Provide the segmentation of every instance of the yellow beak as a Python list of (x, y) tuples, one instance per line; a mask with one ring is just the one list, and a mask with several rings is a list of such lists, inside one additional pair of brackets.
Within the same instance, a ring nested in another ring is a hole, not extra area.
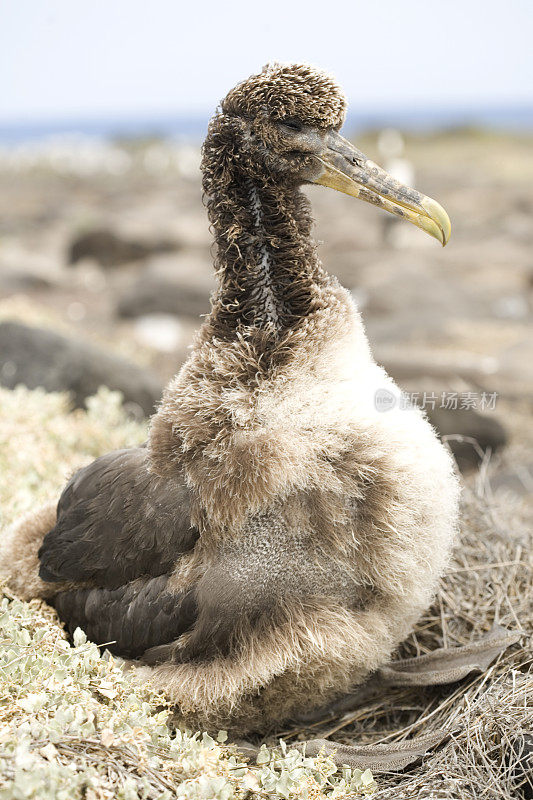
[(338, 133), (333, 132), (328, 135), (326, 148), (320, 156), (315, 156), (320, 165), (317, 177), (312, 179), (313, 183), (326, 186), (361, 199), (409, 221), (432, 236), (445, 246), (451, 235), (451, 223), (445, 210), (438, 202), (402, 184), (365, 156)]

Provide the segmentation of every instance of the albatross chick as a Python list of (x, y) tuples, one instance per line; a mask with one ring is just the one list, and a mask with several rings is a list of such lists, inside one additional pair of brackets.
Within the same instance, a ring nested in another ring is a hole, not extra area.
[(372, 358), (361, 320), (349, 293), (321, 265), (311, 235), (312, 217), (301, 187), (312, 183), (335, 188), (412, 222), (445, 245), (450, 233), (449, 219), (439, 203), (395, 181), (339, 134), (347, 102), (333, 79), (308, 65), (271, 65), (231, 90), (212, 120), (203, 149), (203, 189), (216, 243), (216, 269), (219, 285), (188, 360), (167, 387), (144, 447), (109, 453), (73, 475), (55, 507), (44, 508), (17, 524), (3, 545), (2, 562), (13, 589), (25, 598), (42, 597), (52, 603), (71, 632), (79, 625), (92, 640), (139, 664), (139, 675), (163, 689), (190, 725), (239, 731), (262, 730), (349, 691), (386, 660), (430, 602), (449, 555), (456, 527), (458, 487), (450, 456), (419, 409), (389, 407), (400, 391)]

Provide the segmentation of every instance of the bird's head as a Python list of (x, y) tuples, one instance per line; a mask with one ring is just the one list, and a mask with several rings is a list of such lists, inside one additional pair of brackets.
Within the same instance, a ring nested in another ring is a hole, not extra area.
[(444, 209), (434, 200), (409, 187), (403, 185), (370, 160), (339, 133), (346, 114), (346, 97), (330, 76), (308, 65), (300, 64), (272, 64), (239, 84), (222, 101), (220, 112), (213, 121), (204, 151), (204, 168), (222, 140), (227, 142), (226, 152), (250, 178), (274, 181), (280, 184), (296, 186), (309, 183), (324, 185), (361, 199), (409, 221), (421, 228), (445, 245), (450, 235), (450, 221)]

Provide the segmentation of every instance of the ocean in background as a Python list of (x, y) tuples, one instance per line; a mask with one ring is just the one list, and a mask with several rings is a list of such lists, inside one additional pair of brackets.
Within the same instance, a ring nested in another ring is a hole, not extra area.
[[(5, 147), (14, 146), (60, 136), (85, 136), (103, 139), (121, 139), (158, 138), (194, 142), (204, 139), (210, 115), (194, 115), (180, 114), (164, 116), (81, 119), (0, 123), (0, 144)], [(344, 129), (348, 135), (356, 136), (365, 131), (393, 127), (409, 133), (423, 133), (469, 127), (521, 133), (533, 132), (533, 109), (533, 105), (470, 108), (421, 108), (406, 110), (371, 111), (349, 114)]]

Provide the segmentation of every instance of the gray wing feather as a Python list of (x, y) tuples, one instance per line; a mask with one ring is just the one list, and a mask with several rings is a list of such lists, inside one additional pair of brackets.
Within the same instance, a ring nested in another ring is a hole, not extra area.
[(171, 571), (179, 557), (194, 547), (199, 534), (190, 524), (190, 503), (188, 490), (184, 482), (160, 478), (149, 471), (146, 447), (109, 452), (75, 474), (64, 489), (59, 502), (56, 525), (44, 538), (39, 554), (41, 579), (50, 582), (76, 582), (113, 590), (141, 576), (157, 577)]

